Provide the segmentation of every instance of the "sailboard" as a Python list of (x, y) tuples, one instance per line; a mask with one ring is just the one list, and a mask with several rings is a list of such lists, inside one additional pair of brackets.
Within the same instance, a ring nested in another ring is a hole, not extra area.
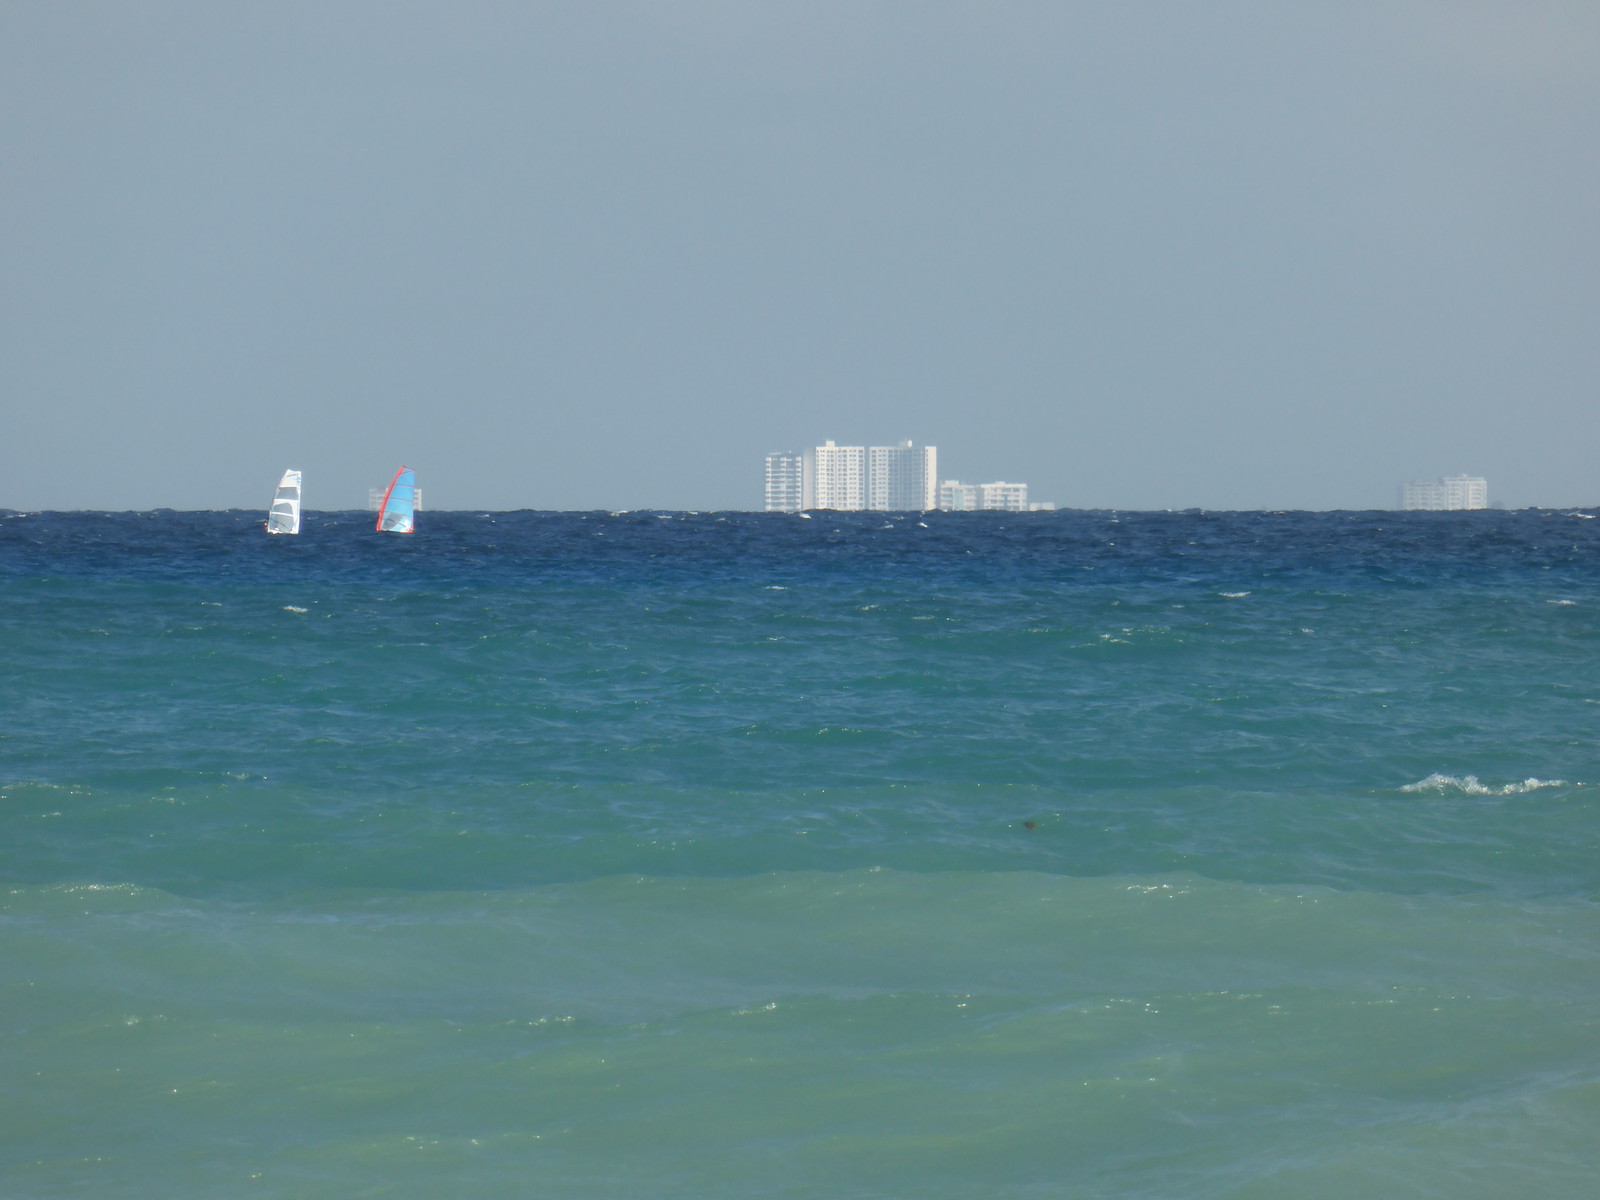
[(402, 466), (392, 480), (381, 504), (376, 525), (376, 531), (407, 533), (413, 532), (416, 501), (415, 470)]
[(299, 534), (301, 519), (301, 470), (289, 469), (283, 473), (278, 485), (268, 515), (265, 526), (269, 534)]

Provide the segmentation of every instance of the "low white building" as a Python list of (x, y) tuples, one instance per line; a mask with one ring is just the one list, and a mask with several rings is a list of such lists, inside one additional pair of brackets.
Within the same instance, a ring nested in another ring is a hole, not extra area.
[(1044, 505), (1029, 505), (1027, 484), (1000, 481), (978, 484), (969, 484), (955, 479), (941, 482), (938, 491), (938, 508), (945, 511), (999, 511), (1018, 512), (1035, 511), (1051, 507)]
[(979, 486), (951, 480), (940, 482), (937, 495), (937, 508), (943, 511), (975, 511), (981, 508)]
[(1024, 483), (994, 482), (979, 485), (981, 509), (993, 511), (1023, 512), (1029, 510), (1028, 495), (1028, 486)]

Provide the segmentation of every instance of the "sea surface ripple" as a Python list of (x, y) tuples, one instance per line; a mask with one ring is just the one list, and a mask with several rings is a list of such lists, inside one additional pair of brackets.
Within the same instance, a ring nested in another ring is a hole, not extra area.
[(0, 1191), (10, 1198), (533, 1197), (1316, 1200), (1338, 1197), (1590, 1197), (1600, 1157), (1600, 532), (1591, 512), (868, 514), (423, 512), (414, 536), (375, 535), (369, 514), (308, 512), (299, 537), (265, 537), (259, 513), (0, 513), (0, 661), (10, 700), (0, 730)]

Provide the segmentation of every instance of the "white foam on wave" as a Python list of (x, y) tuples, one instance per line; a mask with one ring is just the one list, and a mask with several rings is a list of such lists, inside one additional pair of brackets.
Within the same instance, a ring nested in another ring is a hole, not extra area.
[(1420, 781), (1403, 786), (1400, 790), (1407, 793), (1456, 791), (1468, 795), (1483, 795), (1504, 796), (1524, 794), (1546, 788), (1574, 786), (1567, 780), (1543, 780), (1533, 777), (1497, 787), (1483, 784), (1476, 775), (1456, 776), (1435, 773)]

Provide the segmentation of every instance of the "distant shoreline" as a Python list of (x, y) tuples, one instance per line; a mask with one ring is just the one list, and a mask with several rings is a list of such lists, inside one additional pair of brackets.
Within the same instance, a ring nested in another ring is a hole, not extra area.
[[(1484, 509), (1412, 510), (1381, 508), (1353, 509), (1307, 509), (1285, 508), (1241, 509), (1207, 508), (1161, 509), (1057, 507), (1051, 510), (1020, 512), (997, 510), (804, 510), (810, 516), (881, 518), (919, 516), (959, 519), (980, 518), (1023, 518), (1047, 520), (1065, 515), (1219, 515), (1320, 513), (1375, 514), (1398, 516), (1434, 517), (1472, 513), (1566, 512), (1600, 510), (1600, 501), (1592, 504), (1560, 505), (1530, 505), (1517, 508), (1492, 506)], [(754, 516), (776, 519), (792, 519), (801, 514), (747, 509), (687, 509), (653, 508), (617, 509), (462, 508), (423, 510), (423, 517), (527, 514), (617, 516), (646, 513), (701, 516), (708, 515)], [(109, 509), (87, 508), (61, 509), (19, 509), (0, 506), (0, 518), (52, 515), (142, 515), (257, 514), (265, 511), (250, 507), (211, 509), (180, 509), (165, 507), (142, 509)], [(306, 509), (304, 515), (354, 517), (374, 515), (371, 509)]]

